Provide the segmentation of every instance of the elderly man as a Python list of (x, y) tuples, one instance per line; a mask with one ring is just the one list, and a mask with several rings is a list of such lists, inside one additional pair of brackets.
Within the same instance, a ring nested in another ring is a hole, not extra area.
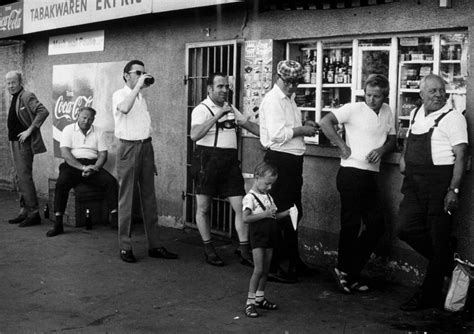
[(8, 137), (11, 144), (11, 148), (18, 184), (20, 199), (20, 211), (17, 217), (9, 220), (10, 224), (19, 224), (20, 227), (25, 227), (40, 224), (41, 220), (38, 209), (38, 201), (32, 173), (34, 155), (46, 152), (46, 148), (43, 142), (41, 135), (40, 128), (43, 123), (49, 114), (48, 110), (39, 102), (34, 93), (24, 90), (22, 77), (21, 73), (17, 71), (11, 71), (6, 74), (6, 82), (7, 88), (12, 97), (7, 119), (8, 131)]
[[(304, 70), (298, 62), (291, 60), (283, 60), (278, 63), (277, 68), (278, 77), (271, 91), (266, 94), (260, 106), (260, 142), (267, 151), (264, 160), (276, 166), (278, 170), (278, 179), (273, 185), (270, 192), (280, 213), (296, 205), (298, 212), (298, 222), (302, 217), (301, 193), (303, 182), (303, 157), (305, 150), (304, 136), (314, 136), (318, 130), (315, 121), (307, 121), (303, 125), (301, 113), (294, 100), (294, 94), (304, 75)], [(280, 231), (278, 244), (275, 248), (268, 280), (286, 283), (294, 283), (297, 279), (297, 271), (307, 270), (299, 256), (297, 230), (293, 229), (292, 221), (288, 218), (278, 221)], [(287, 273), (280, 265), (283, 259), (282, 248), (286, 248), (288, 252), (289, 264)]]
[(154, 177), (156, 173), (156, 168), (154, 160), (154, 152), (151, 135), (152, 131), (151, 124), (151, 119), (146, 100), (141, 93), (142, 89), (146, 88), (154, 82), (153, 77), (145, 72), (144, 62), (138, 60), (132, 60), (126, 64), (123, 70), (124, 87), (114, 92), (112, 99), (115, 128), (115, 135), (119, 140), (116, 165), (119, 185), (119, 201), (118, 232), (120, 252), (120, 258), (125, 262), (132, 263), (137, 261), (132, 250), (132, 242), (131, 238), (132, 232), (132, 206), (135, 190), (139, 190), (143, 218), (148, 245), (148, 255), (153, 258), (176, 259), (178, 256), (160, 245), (158, 223), (158, 211), (155, 190)]
[(237, 146), (237, 126), (241, 126), (258, 136), (259, 130), (257, 124), (251, 122), (236, 109), (227, 102), (229, 87), (227, 75), (220, 73), (213, 73), (208, 77), (207, 84), (208, 97), (192, 110), (191, 132), (189, 137), (197, 143), (193, 158), (193, 169), (197, 172), (193, 175), (196, 182), (196, 199), (197, 203), (196, 216), (196, 222), (203, 241), (206, 261), (211, 265), (223, 266), (224, 262), (218, 255), (213, 246), (210, 230), (209, 214), (212, 196), (218, 196), (227, 197), (235, 213), (235, 225), (240, 244), (236, 252), (240, 257), (241, 264), (252, 265), (252, 258), (248, 243), (248, 226), (242, 222), (242, 199), (245, 194), (243, 177), (239, 164)]
[[(325, 116), (320, 122), (321, 128), (327, 137), (340, 149), (341, 161), (336, 181), (341, 200), (340, 233), (339, 239), (338, 262), (336, 267), (332, 271), (340, 290), (344, 293), (350, 293), (356, 291), (364, 292), (369, 290), (368, 285), (360, 282), (360, 273), (367, 262), (384, 230), (384, 222), (377, 181), (382, 156), (395, 148), (396, 141), (395, 134), (394, 119), (391, 109), (384, 101), (389, 93), (389, 83), (386, 77), (380, 74), (373, 74), (368, 77), (364, 85), (365, 101), (347, 104)], [(345, 141), (336, 133), (335, 128), (338, 124), (344, 126), (345, 132)]]
[(452, 269), (453, 246), (450, 244), (452, 216), (458, 206), (466, 160), (466, 153), (468, 141), (466, 120), (460, 112), (452, 108), (446, 101), (445, 83), (441, 77), (431, 74), (422, 79), (420, 85), (420, 94), (423, 104), (410, 114), (410, 125), (400, 161), (400, 170), (405, 176), (402, 188), (404, 196), (400, 206), (401, 227), (399, 237), (429, 261), (421, 288), (415, 295), (400, 307), (404, 311), (412, 311), (440, 306), (442, 301), (442, 289), (444, 277), (449, 276)]
[(77, 122), (66, 126), (62, 132), (60, 144), (61, 154), (65, 161), (59, 167), (59, 175), (56, 183), (54, 203), (55, 217), (54, 229), (48, 231), (46, 235), (51, 238), (63, 232), (63, 216), (67, 203), (69, 191), (79, 184), (87, 184), (97, 186), (104, 189), (107, 202), (110, 213), (111, 225), (115, 226), (117, 222), (117, 202), (118, 190), (117, 183), (114, 177), (102, 167), (106, 163), (108, 154), (103, 132), (98, 128), (93, 125), (96, 113), (95, 109), (88, 107), (83, 107), (78, 110), (78, 118)]

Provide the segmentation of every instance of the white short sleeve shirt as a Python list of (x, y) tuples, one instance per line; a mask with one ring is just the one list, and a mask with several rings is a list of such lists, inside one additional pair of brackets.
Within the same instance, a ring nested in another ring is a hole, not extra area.
[(252, 194), (254, 194), (262, 203), (265, 207), (267, 209), (271, 208), (274, 203), (273, 199), (270, 194), (261, 194), (251, 189), (244, 197), (242, 203), (242, 211), (244, 211), (248, 209), (253, 213), (251, 214), (256, 214), (264, 212), (264, 211), (259, 204), (255, 198)]
[(380, 168), (380, 162), (376, 163), (371, 163), (367, 161), (366, 157), (371, 150), (381, 147), (385, 143), (387, 136), (396, 134), (393, 114), (390, 107), (384, 103), (381, 108), (378, 115), (364, 102), (348, 103), (335, 111), (333, 113), (340, 124), (344, 125), (346, 139), (346, 143), (351, 149), (351, 156), (347, 159), (341, 159), (341, 166), (358, 168), (358, 169), (374, 171), (378, 172)]
[(107, 151), (107, 147), (103, 131), (99, 128), (92, 125), (85, 136), (77, 124), (78, 123), (74, 123), (66, 126), (63, 130), (61, 136), (60, 147), (67, 147), (71, 149), (71, 154), (77, 159), (98, 159), (98, 152), (103, 151)]

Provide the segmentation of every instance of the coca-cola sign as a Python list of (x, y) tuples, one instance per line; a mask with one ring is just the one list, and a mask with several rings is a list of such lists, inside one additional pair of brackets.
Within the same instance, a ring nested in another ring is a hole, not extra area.
[(0, 7), (0, 38), (12, 36), (19, 35), (23, 34), (23, 2), (19, 3), (15, 3), (8, 5)]

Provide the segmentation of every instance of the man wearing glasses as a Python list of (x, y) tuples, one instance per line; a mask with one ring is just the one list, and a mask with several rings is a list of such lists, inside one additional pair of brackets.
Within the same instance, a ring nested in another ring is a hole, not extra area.
[[(294, 102), (294, 94), (304, 74), (304, 69), (298, 62), (291, 60), (283, 60), (277, 64), (277, 73), (278, 77), (271, 91), (265, 95), (260, 107), (260, 141), (267, 151), (264, 159), (277, 167), (279, 175), (270, 192), (274, 200), (279, 212), (287, 210), (296, 205), (298, 212), (298, 222), (302, 216), (301, 192), (303, 181), (303, 155), (305, 151), (304, 136), (314, 136), (317, 132), (317, 125), (314, 121), (308, 120), (303, 125), (301, 113)], [(297, 271), (307, 269), (299, 257), (297, 232), (293, 227), (290, 218), (279, 220), (280, 236), (279, 244), (274, 250), (274, 254), (270, 271), (269, 280), (285, 283), (294, 283), (297, 279)], [(289, 263), (287, 272), (280, 267), (282, 257), (282, 248), (287, 249)]]
[(124, 66), (123, 75), (125, 86), (114, 93), (112, 98), (115, 127), (115, 135), (119, 140), (116, 165), (119, 185), (119, 202), (118, 227), (120, 256), (123, 261), (131, 263), (136, 261), (132, 251), (131, 238), (132, 203), (135, 188), (139, 190), (140, 199), (146, 235), (148, 242), (149, 256), (157, 258), (176, 259), (177, 255), (170, 252), (160, 245), (158, 227), (158, 217), (154, 181), (154, 175), (156, 175), (156, 167), (154, 161), (154, 151), (151, 140), (151, 120), (146, 101), (142, 95), (141, 90), (151, 85), (154, 81), (153, 77), (145, 72), (144, 63), (138, 60), (132, 60)]

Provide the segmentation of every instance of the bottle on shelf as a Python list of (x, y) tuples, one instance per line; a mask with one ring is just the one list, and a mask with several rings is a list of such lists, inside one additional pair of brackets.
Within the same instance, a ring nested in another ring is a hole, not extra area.
[(334, 65), (334, 61), (332, 56), (329, 61), (329, 65), (327, 73), (327, 83), (334, 83), (334, 69), (335, 71)]
[(91, 230), (92, 228), (92, 221), (90, 213), (90, 211), (87, 207), (85, 214), (85, 222), (86, 230)]
[(329, 57), (327, 56), (325, 57), (324, 57), (323, 74), (323, 79), (322, 77), (323, 83), (328, 83), (327, 79), (327, 75), (329, 68)]

